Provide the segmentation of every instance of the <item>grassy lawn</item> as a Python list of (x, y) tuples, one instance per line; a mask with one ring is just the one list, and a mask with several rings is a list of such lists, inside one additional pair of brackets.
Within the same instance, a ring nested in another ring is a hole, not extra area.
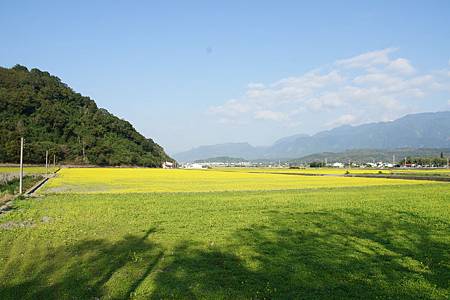
[[(0, 206), (13, 198), (15, 194), (18, 194), (19, 190), (19, 178), (15, 178), (11, 180), (5, 183), (6, 182), (0, 182)], [(25, 176), (23, 179), (23, 190), (25, 191), (29, 189), (35, 185), (38, 181), (42, 179), (43, 178), (37, 175), (33, 175), (35, 176)]]
[(197, 298), (226, 299), (352, 298), (445, 299), (450, 298), (450, 201), (448, 184), (429, 183), (416, 185), (396, 185), (275, 191), (225, 192), (204, 193), (50, 194), (34, 200), (16, 202), (16, 209), (0, 218), (0, 299), (125, 299)]
[[(47, 173), (47, 169), (45, 167), (35, 166), (24, 166), (24, 174), (26, 175), (45, 174)], [(0, 174), (5, 173), (16, 173), (18, 174), (20, 170), (19, 166), (14, 167), (10, 166), (0, 166)], [(55, 167), (48, 167), (48, 173), (53, 173), (59, 168)]]
[[(0, 166), (0, 206), (9, 201), (19, 192), (19, 167), (9, 166)], [(29, 189), (34, 186), (37, 182), (43, 178), (42, 175), (44, 175), (47, 171), (45, 167), (29, 166), (25, 166), (24, 171), (23, 190), (25, 191)], [(55, 172), (57, 169), (52, 167), (48, 169), (49, 174)]]

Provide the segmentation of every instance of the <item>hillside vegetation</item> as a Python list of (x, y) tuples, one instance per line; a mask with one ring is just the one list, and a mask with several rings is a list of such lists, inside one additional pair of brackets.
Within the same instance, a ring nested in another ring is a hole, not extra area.
[(17, 65), (10, 69), (0, 67), (0, 162), (17, 162), (19, 158), (19, 145), (21, 136), (25, 137), (25, 147), (24, 158), (27, 163), (43, 163), (45, 155), (45, 151), (49, 149), (50, 157), (56, 156), (58, 162), (75, 163), (85, 163), (101, 165), (137, 165), (155, 167), (160, 166), (163, 161), (170, 159), (161, 147), (151, 139), (146, 138), (136, 131), (130, 123), (111, 114), (106, 110), (98, 107), (94, 101), (75, 92), (58, 78), (40, 70), (34, 69), (29, 70), (25, 67)]

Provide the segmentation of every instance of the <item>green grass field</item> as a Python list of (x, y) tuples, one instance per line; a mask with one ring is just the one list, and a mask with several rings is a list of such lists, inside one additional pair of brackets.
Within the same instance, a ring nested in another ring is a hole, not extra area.
[[(320, 187), (301, 183), (314, 177), (274, 174), (246, 174), (238, 178), (230, 172), (154, 170), (147, 171), (151, 176), (142, 180), (143, 169), (126, 169), (122, 175), (110, 169), (90, 169), (83, 177), (78, 169), (64, 169), (36, 199), (16, 201), (14, 210), (0, 217), (0, 299), (197, 299), (331, 299), (450, 299), (450, 185), (445, 183), (397, 181), (362, 178), (368, 182), (349, 186), (333, 177), (316, 177), (322, 181)], [(234, 187), (241, 181), (245, 188), (254, 187), (254, 191), (204, 192), (226, 180), (220, 188)], [(121, 178), (134, 178), (136, 193), (123, 186)], [(290, 180), (296, 179), (304, 188), (292, 189)], [(266, 189), (277, 188), (286, 184), (286, 190), (257, 190), (261, 185)], [(67, 182), (71, 189), (51, 192), (51, 188), (63, 188)], [(89, 194), (80, 193), (90, 184)], [(163, 185), (162, 193), (153, 187)], [(276, 186), (269, 186), (270, 181), (278, 181)], [(208, 188), (202, 190), (199, 181)]]
[[(24, 166), (24, 174), (26, 175), (30, 175), (43, 174), (47, 173), (47, 170), (45, 167), (37, 166)], [(0, 174), (5, 173), (19, 173), (20, 169), (17, 165), (17, 167), (5, 166), (0, 166)], [(56, 167), (48, 167), (48, 172), (51, 173), (55, 172), (58, 168)]]
[[(0, 165), (0, 206), (9, 201), (19, 192), (19, 166), (5, 166)], [(33, 166), (24, 166), (24, 178), (23, 187), (25, 191), (35, 185), (38, 181), (42, 179), (42, 175), (46, 174), (48, 172), (53, 173), (58, 169), (56, 168), (50, 167), (47, 171), (45, 167)]]

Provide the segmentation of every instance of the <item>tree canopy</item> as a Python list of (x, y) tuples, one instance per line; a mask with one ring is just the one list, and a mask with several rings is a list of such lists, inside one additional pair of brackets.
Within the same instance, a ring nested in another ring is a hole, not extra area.
[(137, 132), (130, 123), (111, 114), (107, 110), (97, 107), (96, 103), (91, 99), (75, 92), (58, 78), (38, 69), (28, 70), (25, 66), (17, 65), (10, 69), (0, 67), (0, 162), (17, 162), (19, 158), (20, 137), (25, 137), (24, 161), (28, 163), (42, 163), (45, 159), (45, 153), (48, 149), (51, 159), (54, 154), (59, 162), (80, 164), (81, 163), (101, 165), (134, 165), (154, 167), (159, 167), (163, 161), (172, 160), (157, 143)]

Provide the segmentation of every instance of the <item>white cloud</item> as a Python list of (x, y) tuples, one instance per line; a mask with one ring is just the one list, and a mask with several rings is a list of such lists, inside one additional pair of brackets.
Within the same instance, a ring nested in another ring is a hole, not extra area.
[(221, 114), (226, 116), (231, 117), (247, 112), (249, 110), (249, 106), (235, 99), (233, 99), (228, 101), (224, 104), (220, 106), (216, 106), (210, 107), (209, 112), (215, 114)]
[(343, 98), (341, 93), (337, 92), (328, 92), (316, 97), (309, 99), (311, 100), (306, 101), (306, 106), (310, 109), (314, 111), (320, 111), (325, 109), (329, 109), (338, 108), (344, 106), (345, 106), (345, 102)]
[(344, 79), (340, 73), (336, 70), (333, 70), (323, 75), (317, 70), (306, 73), (302, 76), (298, 77), (291, 77), (284, 79), (280, 80), (271, 86), (273, 87), (286, 88), (290, 87), (299, 86), (305, 89), (311, 89), (324, 87), (325, 85), (342, 82)]
[(386, 49), (375, 51), (368, 52), (351, 58), (339, 60), (335, 63), (338, 66), (342, 66), (348, 68), (368, 68), (373, 67), (379, 65), (386, 65), (390, 63), (389, 54), (398, 50), (395, 48), (386, 48)]
[(382, 72), (378, 73), (371, 73), (358, 76), (353, 79), (353, 82), (357, 84), (367, 84), (386, 86), (397, 85), (402, 84), (402, 78), (396, 77), (398, 76), (393, 76), (390, 74)]
[(289, 119), (287, 115), (283, 113), (279, 112), (272, 111), (268, 110), (262, 110), (260, 111), (256, 111), (254, 117), (256, 119), (268, 120), (277, 121), (284, 121)]
[(358, 119), (355, 115), (349, 114), (344, 114), (346, 115), (342, 115), (333, 121), (326, 124), (327, 127), (335, 127), (343, 125), (347, 125), (355, 123)]
[(299, 119), (304, 126), (304, 119), (308, 119), (318, 128), (327, 126), (381, 120), (389, 120), (413, 111), (419, 111), (422, 106), (439, 93), (450, 93), (450, 78), (446, 75), (450, 73), (447, 69), (429, 73), (422, 73), (415, 69), (409, 60), (401, 57), (390, 58), (397, 53), (397, 49), (388, 48), (381, 50), (368, 52), (351, 58), (339, 60), (321, 69), (316, 69), (297, 76), (288, 77), (267, 84), (257, 83), (250, 83), (241, 97), (227, 101), (223, 104), (209, 108), (209, 113), (229, 122), (249, 124), (254, 120), (277, 122), (289, 126), (297, 126)]
[(263, 89), (265, 87), (264, 84), (260, 83), (249, 83), (247, 86), (247, 88), (252, 89)]
[(411, 64), (407, 59), (401, 58), (399, 58), (395, 60), (389, 63), (389, 64), (387, 67), (387, 69), (391, 71), (400, 73), (408, 75), (410, 74), (414, 74), (415, 70)]

